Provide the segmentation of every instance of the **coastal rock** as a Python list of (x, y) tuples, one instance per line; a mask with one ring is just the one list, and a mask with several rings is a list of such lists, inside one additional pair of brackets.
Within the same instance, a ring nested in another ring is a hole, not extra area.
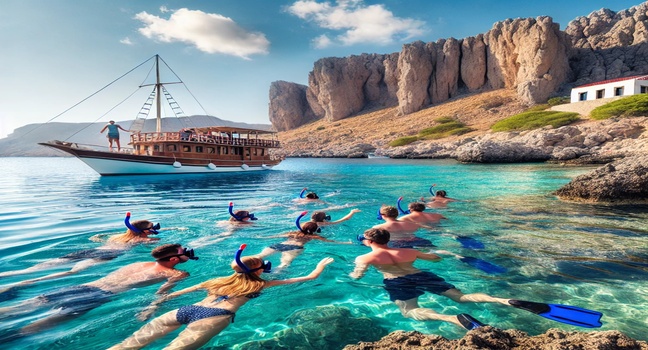
[(556, 329), (550, 329), (546, 333), (536, 336), (530, 336), (524, 332), (516, 330), (504, 330), (492, 327), (486, 326), (468, 332), (462, 339), (452, 340), (436, 335), (426, 335), (415, 331), (411, 332), (397, 331), (391, 333), (377, 342), (362, 342), (355, 345), (347, 345), (343, 350), (393, 350), (397, 349), (420, 350), (428, 349), (447, 350), (462, 349), (466, 350), (479, 349), (504, 350), (551, 349), (569, 349), (592, 350), (612, 349), (619, 350), (648, 350), (648, 343), (632, 339), (617, 331), (607, 331), (586, 333), (580, 332), (567, 332)]
[(399, 74), (397, 95), (398, 101), (398, 110), (400, 115), (408, 114), (419, 110), (430, 103), (430, 100), (427, 89), (430, 84), (430, 79), (433, 69), (434, 55), (437, 51), (429, 47), (434, 45), (427, 45), (420, 40), (411, 44), (404, 45), (399, 57), (398, 64)]
[(586, 174), (577, 177), (554, 193), (561, 199), (590, 202), (617, 202), (644, 203), (648, 202), (648, 156), (644, 155), (613, 162)]
[(469, 92), (474, 92), (483, 87), (486, 81), (486, 46), (483, 38), (483, 34), (480, 34), (475, 37), (467, 37), (461, 41), (461, 51), (460, 74), (461, 80), (466, 86)]
[(324, 306), (313, 309), (300, 310), (291, 315), (287, 323), (291, 328), (276, 332), (273, 339), (258, 341), (253, 341), (242, 344), (236, 348), (243, 350), (280, 349), (309, 349), (336, 350), (341, 348), (344, 344), (355, 343), (363, 339), (371, 341), (377, 340), (386, 335), (387, 331), (369, 318), (352, 316), (350, 310), (346, 308), (331, 306)]
[(293, 129), (316, 119), (316, 115), (310, 107), (306, 97), (307, 86), (294, 83), (282, 81), (276, 81), (271, 84), (269, 96), (272, 103), (269, 108), (269, 119), (276, 131), (284, 131)]

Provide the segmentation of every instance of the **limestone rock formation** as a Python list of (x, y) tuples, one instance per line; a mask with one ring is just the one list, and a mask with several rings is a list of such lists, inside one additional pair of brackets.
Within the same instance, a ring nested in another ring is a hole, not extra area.
[(480, 349), (503, 350), (552, 349), (578, 349), (587, 350), (604, 349), (627, 350), (648, 350), (648, 342), (635, 340), (617, 331), (607, 331), (586, 333), (578, 332), (567, 332), (556, 329), (550, 329), (546, 333), (536, 336), (529, 336), (524, 332), (516, 330), (504, 330), (486, 326), (468, 332), (462, 339), (450, 340), (438, 335), (426, 335), (415, 331), (411, 332), (397, 331), (391, 333), (377, 342), (362, 342), (355, 345), (347, 345), (343, 350), (390, 350), (397, 349), (420, 350), (428, 349), (443, 350), (450, 350), (461, 349), (465, 350)]
[[(563, 33), (550, 17), (542, 16), (537, 18), (509, 19), (496, 23), (487, 33), (459, 40), (452, 38), (427, 43), (417, 42), (404, 45), (400, 53), (384, 54), (365, 54), (343, 58), (324, 58), (316, 62), (310, 75), (306, 98), (314, 117), (332, 122), (352, 116), (361, 111), (381, 107), (398, 106), (399, 115), (410, 114), (434, 104), (438, 104), (460, 94), (504, 88), (516, 88), (518, 95), (527, 105), (545, 102), (548, 98), (557, 94), (567, 95), (571, 87), (595, 81), (648, 73), (648, 2), (617, 13), (604, 9), (571, 21)], [(271, 120), (277, 120), (276, 130), (283, 130), (288, 115), (294, 116), (294, 108), (301, 105), (302, 94), (292, 94), (284, 98), (271, 93), (270, 106)], [(294, 125), (301, 125), (310, 121), (310, 116), (304, 116)], [(291, 98), (299, 99), (293, 103), (287, 102)]]
[(572, 181), (555, 192), (558, 197), (562, 199), (589, 202), (611, 202), (648, 203), (648, 156), (644, 155), (642, 156), (628, 158), (608, 164), (591, 172), (576, 177)]
[(306, 98), (306, 86), (294, 83), (282, 81), (276, 81), (271, 84), (270, 91), (270, 100), (274, 102), (269, 106), (269, 119), (276, 131), (284, 131), (296, 128), (310, 121), (317, 119)]

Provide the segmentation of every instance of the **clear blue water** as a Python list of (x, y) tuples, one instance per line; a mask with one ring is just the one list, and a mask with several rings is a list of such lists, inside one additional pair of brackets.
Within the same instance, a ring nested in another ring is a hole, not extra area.
[[(492, 165), (466, 165), (448, 161), (369, 159), (289, 159), (270, 172), (236, 174), (138, 177), (101, 177), (74, 158), (0, 158), (0, 271), (25, 268), (42, 261), (99, 245), (87, 239), (96, 233), (115, 234), (124, 232), (123, 218), (126, 211), (132, 212), (133, 220), (148, 219), (168, 227), (182, 227), (187, 229), (161, 232), (162, 243), (178, 242), (195, 248), (201, 260), (179, 265), (192, 274), (175, 289), (230, 273), (229, 264), (239, 244), (247, 242), (249, 255), (281, 240), (263, 238), (293, 230), (295, 217), (303, 210), (326, 209), (335, 220), (357, 207), (363, 211), (341, 225), (325, 227), (324, 236), (345, 242), (377, 223), (376, 211), (382, 203), (393, 205), (400, 195), (406, 203), (427, 194), (431, 183), (447, 191), (449, 196), (463, 200), (438, 211), (449, 218), (435, 232), (420, 232), (444, 249), (490, 261), (508, 268), (507, 274), (490, 275), (450, 258), (438, 263), (423, 262), (417, 266), (433, 270), (466, 292), (484, 292), (498, 296), (575, 305), (604, 312), (602, 330), (619, 330), (632, 337), (647, 341), (648, 293), (645, 282), (648, 277), (648, 206), (612, 206), (562, 203), (549, 194), (575, 176), (591, 169), (542, 164)], [(459, 339), (465, 332), (453, 325), (434, 322), (421, 322), (403, 318), (381, 287), (381, 276), (373, 270), (357, 283), (348, 283), (355, 257), (368, 251), (362, 246), (312, 242), (288, 270), (267, 278), (280, 278), (308, 273), (323, 256), (332, 256), (336, 260), (317, 281), (270, 289), (243, 307), (232, 324), (205, 347), (232, 348), (247, 341), (273, 338), (274, 333), (289, 327), (287, 320), (294, 311), (332, 305), (349, 308), (354, 316), (366, 317), (387, 330), (415, 330)], [(158, 285), (125, 293), (79, 318), (11, 344), (14, 348), (53, 349), (105, 348), (125, 338), (143, 324), (133, 317), (151, 298)], [(466, 312), (499, 328), (516, 328), (535, 335), (554, 327), (572, 331), (584, 329), (553, 322), (521, 310), (493, 304), (457, 304), (448, 299), (428, 294), (420, 299), (423, 306), (450, 313)], [(119, 258), (68, 277), (44, 282), (21, 290), (17, 299), (0, 303), (0, 308), (53, 288), (92, 281), (125, 264), (148, 259), (151, 246), (139, 246)], [(227, 205), (232, 200), (237, 209), (249, 209), (260, 218), (254, 225), (236, 231), (229, 236)], [(450, 236), (439, 233), (471, 235), (486, 243), (484, 251), (465, 250)], [(319, 194), (326, 204), (298, 204), (294, 200), (304, 186)], [(204, 293), (194, 293), (162, 305), (160, 312), (203, 299)], [(19, 327), (43, 314), (0, 320), (2, 329)], [(28, 276), (0, 278), (0, 284), (14, 283)], [(160, 349), (172, 338), (171, 334), (148, 348)], [(278, 265), (277, 255), (269, 258)]]

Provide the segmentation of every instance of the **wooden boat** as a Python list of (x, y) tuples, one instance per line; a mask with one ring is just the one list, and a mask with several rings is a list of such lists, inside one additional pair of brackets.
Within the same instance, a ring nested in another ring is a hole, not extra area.
[(130, 136), (131, 149), (125, 148), (120, 152), (106, 151), (105, 147), (55, 140), (38, 144), (57, 149), (75, 156), (101, 175), (132, 175), (210, 173), (269, 170), (280, 163), (282, 159), (274, 157), (270, 154), (270, 149), (279, 148), (280, 144), (274, 132), (261, 130), (226, 126), (193, 127), (171, 132), (161, 131), (160, 98), (161, 93), (168, 94), (159, 79), (159, 56), (155, 55), (155, 66), (157, 73), (157, 79), (154, 88), (155, 96), (148, 99), (155, 99), (157, 107), (157, 123), (155, 132), (133, 132)]

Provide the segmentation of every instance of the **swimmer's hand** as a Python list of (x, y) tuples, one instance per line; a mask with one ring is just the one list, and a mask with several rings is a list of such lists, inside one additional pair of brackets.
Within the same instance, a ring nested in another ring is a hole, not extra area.
[(144, 309), (137, 314), (136, 317), (138, 320), (143, 322), (149, 319), (154, 312), (156, 311), (157, 307), (157, 305), (149, 305)]
[(319, 262), (316, 267), (311, 273), (310, 276), (314, 278), (317, 278), (325, 268), (327, 265), (331, 264), (334, 260), (333, 258), (327, 257), (326, 257)]

